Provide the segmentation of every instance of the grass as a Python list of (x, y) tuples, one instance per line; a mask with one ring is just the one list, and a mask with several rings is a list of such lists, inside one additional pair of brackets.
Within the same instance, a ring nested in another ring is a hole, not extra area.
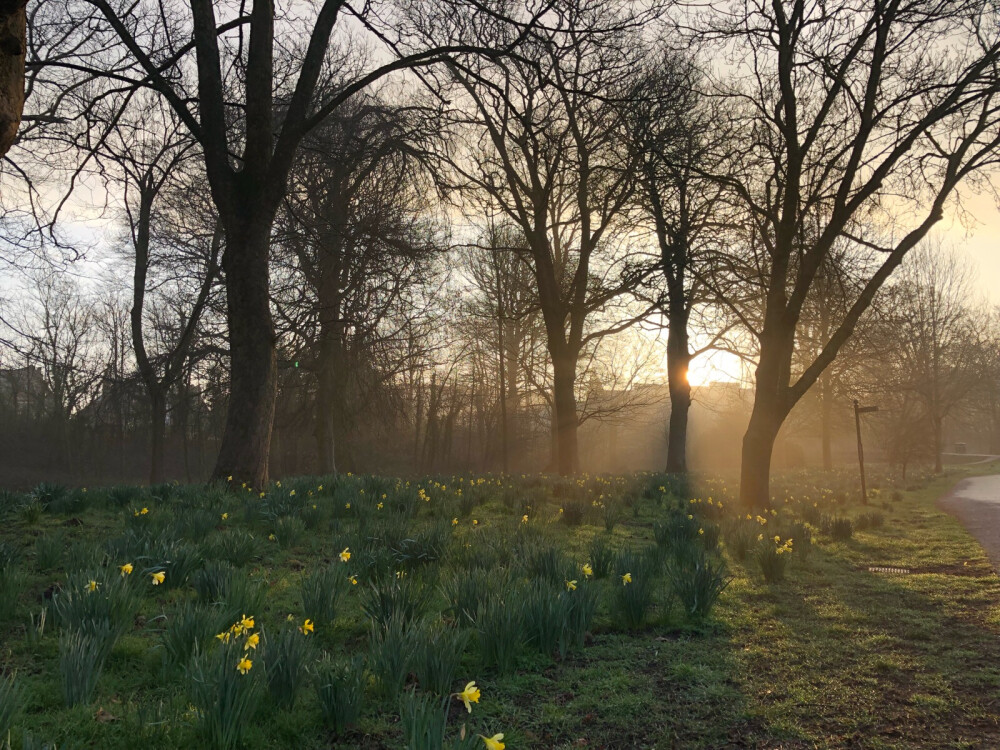
[[(469, 641), (455, 671), (453, 691), (475, 679), (483, 695), (471, 714), (451, 700), (448, 737), (464, 723), (474, 734), (504, 733), (508, 748), (642, 747), (924, 748), (1000, 747), (1000, 583), (977, 543), (934, 503), (960, 476), (1000, 471), (995, 463), (951, 469), (949, 475), (894, 488), (887, 477), (872, 477), (882, 489), (872, 508), (845, 501), (852, 473), (801, 472), (776, 479), (777, 514), (759, 526), (767, 539), (790, 520), (851, 518), (878, 511), (882, 525), (855, 524), (852, 538), (837, 541), (816, 522), (809, 556), (791, 553), (783, 582), (766, 583), (752, 554), (738, 561), (723, 542), (711, 559), (725, 562), (731, 579), (705, 622), (691, 622), (675, 601), (662, 571), (655, 576), (653, 604), (639, 630), (628, 629), (616, 607), (618, 551), (655, 548), (653, 523), (663, 524), (673, 503), (702, 524), (730, 522), (737, 510), (721, 480), (695, 482), (690, 498), (658, 476), (571, 480), (530, 477), (503, 486), (448, 477), (408, 485), (378, 478), (302, 479), (268, 488), (265, 497), (218, 488), (92, 489), (83, 497), (44, 487), (49, 504), (39, 515), (23, 513), (26, 495), (0, 509), (0, 542), (11, 551), (8, 573), (23, 577), (3, 603), (1, 672), (14, 676), (20, 698), (11, 736), (15, 750), (27, 729), (37, 740), (113, 749), (202, 747), (201, 719), (185, 689), (185, 665), (166, 665), (162, 633), (195, 608), (217, 608), (221, 622), (252, 614), (267, 638), (310, 638), (309, 675), (333, 658), (358, 670), (369, 652), (371, 626), (361, 607), (412, 588), (426, 627), (465, 628)], [(597, 610), (583, 647), (560, 654), (520, 648), (516, 668), (504, 674), (483, 667), (474, 626), (451, 609), (446, 594), (462, 576), (503, 580), (508, 602), (525, 598), (508, 593), (551, 589), (553, 596), (572, 593), (556, 577), (581, 573), (594, 548), (615, 551), (608, 576), (585, 582), (597, 590)], [(112, 647), (91, 701), (67, 709), (62, 700), (58, 665), (60, 636), (68, 629), (49, 618), (42, 634), (27, 632), (51, 597), (85, 570), (117, 575), (122, 563), (134, 563), (133, 584), (140, 595), (132, 624)], [(368, 681), (358, 724), (333, 735), (312, 685), (303, 684), (293, 708), (281, 709), (264, 700), (245, 724), (244, 746), (256, 748), (396, 748), (404, 745), (398, 696), (383, 698)], [(327, 569), (347, 581), (330, 620), (315, 621), (315, 633), (303, 635), (302, 577)], [(229, 577), (263, 589), (263, 599), (223, 586), (219, 597), (200, 600), (193, 587), (228, 549), (239, 558)], [(172, 568), (170, 537), (191, 549), (187, 584), (151, 586), (150, 571)], [(607, 532), (607, 503), (630, 501)], [(868, 573), (872, 565), (911, 569), (909, 576)], [(70, 551), (56, 559), (43, 541), (54, 536)], [(198, 514), (218, 520), (211, 527), (189, 522)], [(261, 602), (259, 612), (235, 611), (248, 602)], [(522, 523), (524, 497), (530, 497), (531, 518)], [(284, 538), (267, 539), (281, 518)], [(560, 519), (559, 508), (573, 508), (572, 523)], [(256, 669), (264, 669), (263, 653), (252, 655)]]

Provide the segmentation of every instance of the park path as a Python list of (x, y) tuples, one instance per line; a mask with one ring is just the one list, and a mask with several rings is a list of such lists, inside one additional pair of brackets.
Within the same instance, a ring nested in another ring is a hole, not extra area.
[(1000, 474), (965, 478), (961, 481), (946, 495), (939, 500), (940, 507), (958, 518), (966, 528), (980, 543), (996, 570), (1000, 571)]

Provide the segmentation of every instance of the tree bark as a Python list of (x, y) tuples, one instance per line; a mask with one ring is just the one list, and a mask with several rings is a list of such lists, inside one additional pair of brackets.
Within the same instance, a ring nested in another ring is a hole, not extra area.
[(0, 158), (4, 155), (13, 144), (23, 114), (26, 40), (26, 0), (0, 0)]
[(691, 388), (688, 376), (691, 357), (689, 349), (688, 324), (688, 314), (682, 298), (679, 305), (671, 305), (668, 317), (667, 365), (668, 371), (668, 384), (671, 408), (670, 413), (668, 439), (666, 473), (687, 473), (686, 448), (689, 409), (691, 402)]
[(769, 477), (774, 444), (782, 419), (776, 410), (776, 405), (770, 400), (761, 401), (757, 399), (742, 444), (740, 496), (743, 503), (750, 508), (762, 509), (770, 504)]
[(578, 446), (578, 416), (574, 388), (575, 384), (577, 360), (574, 354), (567, 352), (562, 352), (553, 357), (554, 434), (556, 455), (555, 466), (559, 474), (564, 476), (576, 473), (579, 467)]
[(761, 509), (770, 506), (769, 476), (774, 444), (779, 430), (791, 407), (788, 397), (788, 364), (791, 358), (785, 354), (793, 345), (794, 329), (777, 330), (763, 334), (758, 364), (755, 374), (755, 386), (754, 405), (742, 445), (740, 497), (742, 504), (749, 508)]
[(273, 213), (249, 211), (235, 217), (225, 217), (226, 248), (223, 258), (227, 297), (227, 316), (230, 338), (230, 395), (225, 426), (212, 479), (224, 481), (231, 476), (236, 487), (245, 482), (253, 488), (263, 488), (268, 482), (268, 465), (276, 392), (276, 357), (274, 325), (270, 308), (268, 255)]

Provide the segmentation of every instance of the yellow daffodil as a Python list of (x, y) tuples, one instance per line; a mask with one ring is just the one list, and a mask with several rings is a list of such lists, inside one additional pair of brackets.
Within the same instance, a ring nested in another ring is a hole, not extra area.
[(241, 674), (245, 675), (249, 672), (253, 665), (252, 659), (251, 661), (245, 654), (242, 659), (238, 663), (236, 668)]
[(699, 528), (698, 532), (700, 536), (701, 535), (704, 535), (704, 530), (703, 528)]
[(148, 507), (143, 507), (140, 512), (140, 515), (145, 515), (149, 513), (149, 511)]
[(587, 579), (593, 576), (593, 571), (592, 567), (590, 563), (585, 563), (582, 567), (582, 571)]
[(349, 503), (345, 503), (345, 509), (349, 509), (348, 510), (351, 508), (351, 504)]
[(269, 533), (268, 540), (271, 541), (276, 541), (276, 537), (272, 532), (270, 535)]
[(325, 487), (321, 484), (322, 485), (318, 485), (317, 490), (318, 491), (323, 491), (323, 487)]
[(630, 572), (628, 572), (622, 575), (622, 579), (623, 585), (626, 585), (631, 583), (632, 581), (632, 577)]
[(246, 640), (245, 649), (256, 649), (259, 643), (260, 637), (259, 633), (255, 633), (248, 636)]
[(477, 519), (473, 519), (472, 524), (474, 526), (478, 526), (478, 522), (479, 523)]
[(94, 580), (90, 580), (86, 587), (89, 592), (94, 592), (99, 588), (99, 583)]
[(397, 579), (401, 579), (405, 577), (406, 574), (404, 570), (398, 570), (395, 575)]
[(242, 629), (249, 630), (253, 629), (255, 626), (255, 621), (253, 616), (249, 616), (249, 617), (244, 614), (238, 624)]
[(461, 692), (453, 695), (463, 702), (468, 712), (471, 713), (471, 703), (478, 703), (481, 696), (481, 690), (476, 686), (475, 681), (470, 681)]
[(221, 520), (226, 521), (224, 520), (228, 520), (229, 516), (228, 512), (225, 512), (221, 514)]
[(379, 502), (376, 507), (380, 510), (383, 509), (384, 505), (382, 502)]
[(484, 742), (487, 750), (505, 750), (505, 745), (502, 741), (504, 734), (502, 733), (498, 733), (489, 738), (482, 735), (479, 735)]
[(302, 634), (307, 635), (314, 632), (314, 626), (312, 620), (307, 618), (299, 629)]
[(573, 591), (577, 589), (577, 580), (565, 580), (565, 584), (567, 591)]
[(159, 585), (163, 583), (165, 579), (165, 571), (160, 571), (151, 574), (152, 584), (155, 585)]
[(529, 519), (528, 515), (526, 514), (525, 513), (522, 517), (521, 522), (525, 524), (527, 524)]
[(133, 565), (130, 563), (126, 563), (120, 566), (120, 572), (122, 576), (130, 575), (133, 571)]
[(458, 525), (459, 522), (457, 518), (453, 518), (452, 521), (452, 525), (454, 526)]
[(224, 632), (217, 634), (215, 637), (219, 640), (224, 643), (228, 643), (230, 639), (231, 635), (231, 631), (224, 631)]
[(351, 557), (351, 552), (350, 554), (349, 548), (345, 548), (340, 554), (339, 552), (339, 558), (341, 562), (345, 563), (349, 561)]
[(228, 475), (227, 478), (227, 482), (231, 482), (233, 478), (232, 475)]
[(353, 574), (349, 576), (349, 579), (352, 585), (357, 585), (358, 581), (357, 580), (357, 576)]

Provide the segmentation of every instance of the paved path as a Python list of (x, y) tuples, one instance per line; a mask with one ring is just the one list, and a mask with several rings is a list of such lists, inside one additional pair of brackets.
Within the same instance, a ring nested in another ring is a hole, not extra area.
[(951, 492), (939, 500), (940, 507), (958, 518), (983, 547), (996, 570), (1000, 571), (1000, 474), (967, 478), (958, 483)]

